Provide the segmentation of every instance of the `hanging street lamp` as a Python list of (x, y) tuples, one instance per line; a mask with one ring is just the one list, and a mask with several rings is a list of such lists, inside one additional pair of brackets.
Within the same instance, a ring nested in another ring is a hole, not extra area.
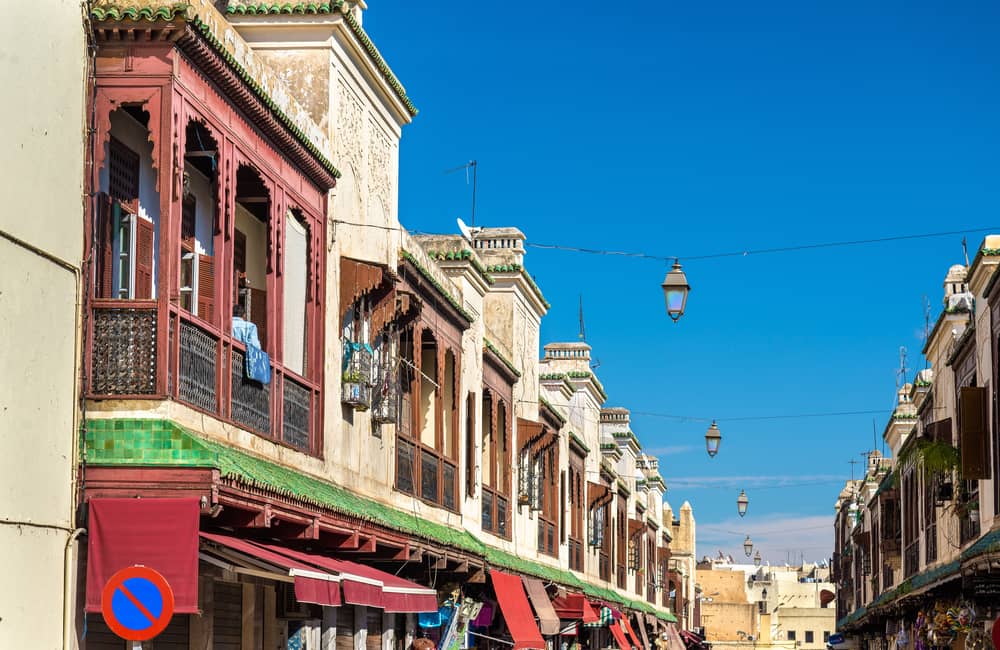
[(714, 419), (705, 434), (706, 449), (709, 456), (714, 458), (718, 453), (722, 437), (719, 429)]
[(749, 502), (744, 490), (741, 489), (740, 494), (737, 499), (737, 503), (738, 513), (741, 518), (746, 514)]
[(750, 557), (753, 551), (753, 544), (751, 539), (749, 535), (747, 535), (743, 544), (743, 547), (746, 557)]
[(758, 549), (753, 558), (755, 568), (756, 567), (760, 567), (762, 560), (759, 550)]
[(672, 269), (667, 274), (664, 281), (661, 285), (664, 292), (666, 304), (666, 310), (671, 319), (675, 322), (684, 314), (686, 302), (690, 288), (679, 261), (675, 259)]

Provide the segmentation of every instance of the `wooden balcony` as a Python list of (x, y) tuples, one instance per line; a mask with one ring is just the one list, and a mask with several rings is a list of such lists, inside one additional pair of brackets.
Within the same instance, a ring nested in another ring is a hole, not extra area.
[(272, 363), (271, 383), (265, 385), (246, 379), (244, 369), (245, 347), (206, 323), (177, 308), (154, 301), (95, 300), (91, 311), (89, 381), (88, 397), (94, 399), (174, 399), (204, 413), (301, 451), (318, 454), (320, 388)]

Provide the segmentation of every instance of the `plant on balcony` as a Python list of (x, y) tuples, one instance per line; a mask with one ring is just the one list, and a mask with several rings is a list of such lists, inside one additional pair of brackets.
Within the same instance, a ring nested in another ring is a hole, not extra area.
[(956, 502), (954, 509), (957, 516), (961, 519), (975, 522), (979, 522), (979, 504), (978, 500), (973, 498), (969, 500), (962, 499)]
[(367, 344), (359, 343), (344, 339), (343, 344), (342, 385), (342, 402), (353, 406), (355, 410), (362, 411), (367, 410), (371, 404), (371, 391), (372, 353), (371, 347)]
[(918, 440), (915, 444), (900, 454), (899, 462), (897, 468), (905, 467), (913, 463), (918, 465), (927, 472), (934, 474), (944, 474), (949, 476), (960, 467), (961, 458), (959, 450), (949, 443), (935, 440)]

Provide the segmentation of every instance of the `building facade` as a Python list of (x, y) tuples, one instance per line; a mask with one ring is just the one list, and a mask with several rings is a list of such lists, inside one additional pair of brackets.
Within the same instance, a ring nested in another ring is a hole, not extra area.
[(829, 580), (829, 569), (826, 565), (804, 564), (798, 567), (757, 566), (733, 564), (729, 559), (705, 559), (698, 566), (698, 582), (702, 593), (700, 609), (701, 620), (707, 640), (715, 647), (742, 647), (748, 644), (766, 648), (802, 648), (817, 650), (825, 647), (836, 623), (835, 587)]
[(82, 400), (66, 404), (66, 448), (63, 458), (78, 459), (57, 542), (64, 548), (75, 516), (82, 526), (68, 586), (67, 647), (121, 649), (124, 643), (100, 616), (104, 585), (124, 566), (159, 567), (174, 589), (176, 616), (154, 642), (156, 648), (406, 649), (424, 636), (449, 647), (650, 647), (659, 635), (675, 648), (694, 613), (694, 517), (687, 502), (674, 520), (658, 460), (644, 452), (625, 408), (611, 407), (584, 342), (541, 344), (539, 326), (550, 305), (525, 266), (524, 234), (516, 227), (481, 228), (466, 236), (411, 236), (401, 225), (397, 199), (399, 138), (417, 110), (362, 27), (365, 3), (344, 1), (311, 5), (217, 4), (204, 0), (169, 6), (138, 0), (127, 5), (93, 2), (86, 27), (94, 52), (87, 107), (94, 124), (76, 194), (93, 197), (77, 214), (76, 255), (93, 261), (80, 275), (78, 321), (49, 320), (79, 335), (79, 349), (54, 375), (67, 375), (66, 400), (79, 357)]
[(0, 217), (0, 330), (0, 364), (5, 370), (0, 382), (0, 547), (8, 554), (4, 566), (7, 582), (21, 586), (0, 593), (0, 647), (61, 647), (74, 637), (68, 632), (75, 586), (77, 541), (81, 534), (75, 515), (77, 435), (81, 414), (79, 398), (81, 301), (84, 282), (83, 233), (86, 121), (87, 33), (76, 4), (53, 0), (8, 6), (9, 19), (0, 30), (10, 56), (0, 68), (0, 80), (10, 100), (0, 108), (6, 126), (0, 136), (0, 163), (4, 171), (0, 184), (6, 205)]
[(945, 278), (942, 310), (924, 345), (926, 367), (899, 390), (896, 406), (883, 435), (891, 460), (872, 452), (865, 476), (846, 485), (836, 501), (834, 570), (839, 588), (838, 630), (868, 647), (912, 648), (931, 644), (946, 647), (982, 647), (989, 642), (989, 633), (996, 611), (994, 558), (1000, 545), (996, 531), (1000, 464), (996, 396), (1000, 300), (996, 292), (999, 237), (989, 236), (983, 241), (971, 265), (952, 265)]

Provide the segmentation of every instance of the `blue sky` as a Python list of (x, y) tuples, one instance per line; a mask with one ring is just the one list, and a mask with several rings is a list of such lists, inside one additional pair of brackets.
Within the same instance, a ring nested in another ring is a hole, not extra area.
[[(400, 219), (413, 231), (454, 232), (455, 217), (469, 218), (470, 191), (463, 175), (442, 173), (475, 157), (479, 162), (478, 225), (519, 226), (532, 242), (692, 257), (708, 253), (971, 228), (1000, 231), (1000, 66), (1000, 5), (988, 2), (769, 2), (497, 3), (372, 0), (364, 20), (367, 29), (421, 111), (402, 137), (400, 175)], [(961, 235), (863, 246), (688, 262), (684, 266), (693, 288), (685, 317), (675, 326), (665, 315), (660, 285), (666, 263), (530, 249), (525, 262), (553, 306), (542, 326), (543, 341), (576, 339), (578, 296), (583, 293), (587, 331), (610, 401), (634, 411), (719, 419), (724, 440), (715, 460), (704, 454), (705, 421), (635, 415), (632, 425), (647, 449), (658, 453), (674, 508), (689, 499), (699, 522), (699, 554), (737, 553), (746, 532), (771, 562), (825, 557), (831, 552), (831, 508), (853, 460), (873, 445), (873, 416), (729, 421), (725, 418), (875, 409), (879, 435), (893, 406), (899, 346), (908, 348), (910, 368), (922, 368), (923, 296), (938, 316), (946, 268), (962, 260)], [(746, 519), (735, 517), (735, 498), (742, 487), (752, 500)], [(973, 250), (986, 232), (968, 234)]]

